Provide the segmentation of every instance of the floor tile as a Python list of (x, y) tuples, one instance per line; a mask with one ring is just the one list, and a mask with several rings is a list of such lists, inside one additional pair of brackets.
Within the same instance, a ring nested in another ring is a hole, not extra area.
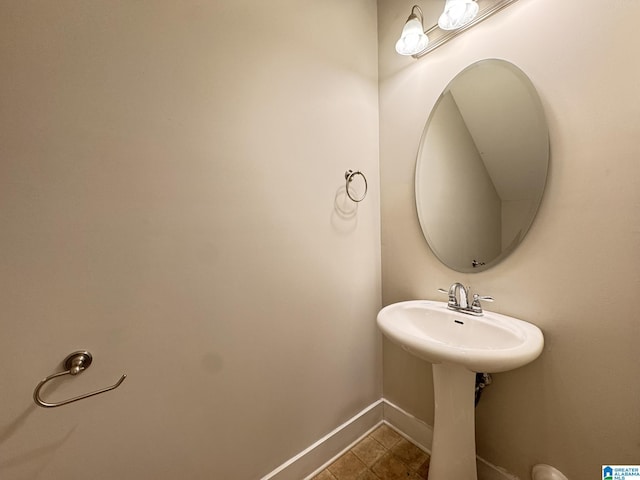
[(395, 455), (402, 461), (407, 464), (412, 471), (417, 471), (429, 456), (426, 453), (412, 443), (403, 438), (391, 448), (391, 452)]
[(428, 478), (429, 467), (430, 461), (430, 457), (427, 457), (427, 458), (423, 463), (416, 471), (418, 477), (424, 480)]
[(369, 467), (370, 467), (386, 453), (387, 449), (380, 443), (371, 436), (367, 436), (351, 449), (352, 452)]
[(419, 480), (419, 477), (404, 463), (396, 456), (389, 452), (376, 463), (372, 468), (373, 473), (382, 479), (387, 480)]
[(365, 470), (358, 478), (358, 480), (379, 480), (381, 479), (371, 472), (371, 470)]
[(390, 427), (384, 423), (374, 431), (370, 436), (372, 437), (388, 449), (394, 446), (403, 437)]
[(329, 472), (335, 476), (337, 480), (358, 480), (358, 476), (368, 469), (367, 467), (356, 455), (349, 451), (328, 467)]
[(336, 480), (334, 476), (327, 470), (325, 469), (312, 479), (313, 480)]
[(318, 474), (313, 480), (427, 480), (430, 460), (429, 455), (384, 423), (329, 466), (329, 467)]

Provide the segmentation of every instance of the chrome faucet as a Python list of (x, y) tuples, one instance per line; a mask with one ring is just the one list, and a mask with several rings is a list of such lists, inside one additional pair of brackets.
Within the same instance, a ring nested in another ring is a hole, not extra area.
[(469, 291), (465, 286), (458, 282), (452, 284), (448, 292), (449, 299), (448, 304), (449, 307), (457, 310), (460, 309), (466, 309), (469, 307), (468, 302), (468, 295)]
[(478, 316), (482, 316), (483, 312), (480, 300), (493, 301), (493, 297), (487, 296), (481, 296), (477, 294), (473, 295), (471, 304), (469, 304), (469, 298), (471, 295), (470, 287), (468, 288), (458, 282), (454, 282), (451, 286), (448, 291), (443, 289), (438, 289), (438, 291), (448, 294), (448, 308), (457, 311), (464, 313)]

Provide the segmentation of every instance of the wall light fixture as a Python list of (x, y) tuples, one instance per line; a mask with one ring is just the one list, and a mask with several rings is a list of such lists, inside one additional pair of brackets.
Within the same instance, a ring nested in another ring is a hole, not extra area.
[(442, 30), (454, 30), (459, 28), (466, 24), (475, 18), (479, 10), (478, 3), (474, 0), (446, 0), (444, 11), (439, 18), (438, 25)]
[[(427, 46), (428, 42), (428, 38), (427, 34), (424, 30), (423, 20), (423, 13), (420, 7), (416, 5), (414, 5), (408, 18), (404, 26), (400, 37), (395, 46), (397, 52), (402, 55), (414, 55), (424, 50)], [(419, 19), (416, 12), (419, 14)]]
[[(426, 30), (424, 28), (424, 19), (422, 11), (418, 5), (414, 5), (402, 31), (401, 37), (396, 43), (396, 51), (402, 55), (410, 55), (415, 58), (419, 58), (434, 50), (465, 31), (518, 0), (446, 0), (444, 10), (438, 19), (438, 23)], [(429, 35), (436, 37), (430, 41)]]

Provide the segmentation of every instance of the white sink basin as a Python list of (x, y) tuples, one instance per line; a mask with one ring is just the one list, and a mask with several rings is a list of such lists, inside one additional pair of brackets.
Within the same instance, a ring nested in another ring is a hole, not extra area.
[(429, 480), (477, 480), (475, 441), (475, 420), (474, 397), (476, 372), (502, 372), (520, 367), (536, 359), (541, 353), (544, 343), (542, 332), (535, 325), (500, 314), (485, 311), (483, 316), (478, 317), (449, 310), (446, 303), (433, 301), (417, 300), (396, 303), (383, 308), (377, 316), (378, 325), (384, 334), (407, 351), (432, 363), (435, 407), (434, 412), (434, 427), (429, 474)]
[(502, 372), (520, 367), (536, 359), (541, 353), (544, 343), (542, 332), (533, 324), (504, 315), (486, 311), (483, 316), (478, 317), (449, 310), (446, 303), (426, 300), (415, 300), (392, 304), (382, 309), (377, 316), (378, 326), (385, 335), (407, 351), (432, 363), (450, 363), (463, 366), (474, 372)]

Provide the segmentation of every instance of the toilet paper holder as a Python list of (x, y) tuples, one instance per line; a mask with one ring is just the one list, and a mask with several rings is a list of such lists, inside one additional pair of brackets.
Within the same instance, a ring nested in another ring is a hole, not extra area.
[(66, 357), (63, 363), (65, 370), (48, 376), (39, 382), (34, 391), (33, 396), (34, 402), (39, 406), (45, 408), (54, 408), (88, 398), (114, 389), (120, 386), (125, 379), (127, 375), (123, 374), (119, 380), (114, 385), (81, 395), (59, 402), (52, 403), (41, 400), (40, 391), (45, 384), (54, 379), (66, 375), (70, 375), (74, 376), (80, 373), (86, 369), (91, 365), (93, 358), (90, 352), (83, 350), (73, 352)]

